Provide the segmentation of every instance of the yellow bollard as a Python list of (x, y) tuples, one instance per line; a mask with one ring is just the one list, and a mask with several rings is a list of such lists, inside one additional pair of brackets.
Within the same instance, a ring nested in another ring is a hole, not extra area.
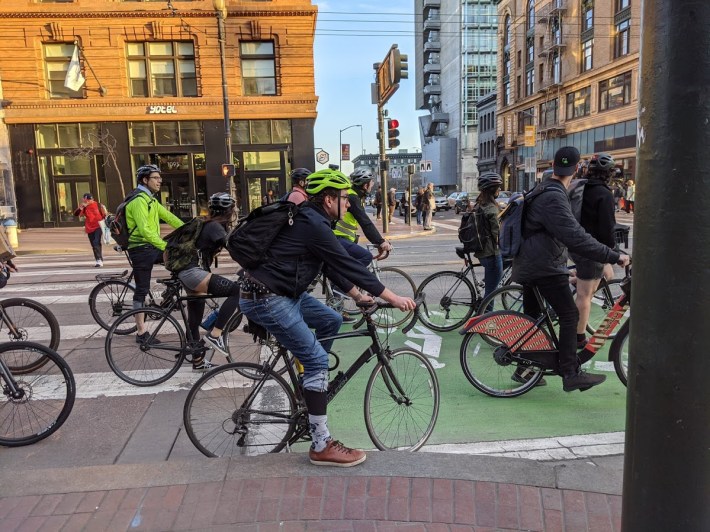
[(15, 220), (10, 218), (11, 219), (6, 219), (3, 223), (7, 239), (10, 246), (15, 250), (19, 247), (18, 238), (17, 228), (17, 224)]

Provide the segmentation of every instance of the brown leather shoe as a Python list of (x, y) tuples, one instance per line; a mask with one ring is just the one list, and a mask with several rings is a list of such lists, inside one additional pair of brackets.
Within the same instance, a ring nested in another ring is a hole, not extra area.
[(338, 441), (332, 439), (327, 442), (326, 446), (321, 452), (317, 452), (312, 449), (309, 452), (310, 462), (315, 465), (341, 467), (351, 467), (359, 464), (365, 461), (366, 457), (366, 453), (360, 450), (348, 448)]

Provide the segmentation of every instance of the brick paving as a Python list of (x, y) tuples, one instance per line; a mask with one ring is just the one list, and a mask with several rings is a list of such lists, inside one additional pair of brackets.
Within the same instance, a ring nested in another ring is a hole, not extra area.
[(482, 531), (505, 530), (610, 532), (620, 530), (621, 496), (481, 481), (396, 477), (346, 477), (334, 475), (327, 477), (300, 477), (230, 480), (169, 486), (0, 498), (0, 531), (5, 532), (55, 531), (127, 531), (220, 530), (264, 532), (269, 531), (423, 531)]

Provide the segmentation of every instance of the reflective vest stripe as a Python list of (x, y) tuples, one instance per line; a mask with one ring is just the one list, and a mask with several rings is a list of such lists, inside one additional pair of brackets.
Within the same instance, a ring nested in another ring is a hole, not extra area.
[[(336, 236), (345, 238), (354, 243), (357, 239), (357, 232), (359, 227), (358, 223), (353, 214), (347, 211), (339, 221), (335, 225), (334, 233)], [(352, 189), (348, 189), (348, 195), (355, 194), (357, 193)]]

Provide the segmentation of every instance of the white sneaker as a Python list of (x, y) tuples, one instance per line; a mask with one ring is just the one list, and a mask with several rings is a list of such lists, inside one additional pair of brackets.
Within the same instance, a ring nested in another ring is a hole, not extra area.
[(214, 338), (209, 333), (204, 336), (205, 343), (210, 347), (224, 355), (225, 357), (229, 357), (229, 353), (225, 345), (222, 337)]
[(95, 267), (98, 268), (103, 266), (103, 261), (101, 260), (96, 260), (96, 262)]

